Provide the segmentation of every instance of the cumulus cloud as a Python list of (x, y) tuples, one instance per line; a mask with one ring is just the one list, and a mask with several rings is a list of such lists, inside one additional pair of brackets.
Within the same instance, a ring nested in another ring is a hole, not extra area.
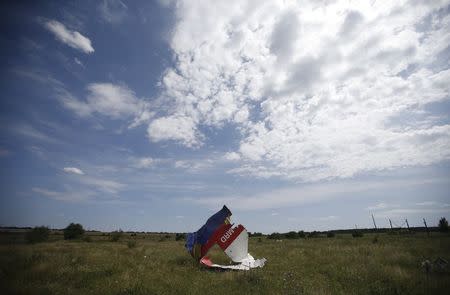
[(167, 117), (162, 117), (152, 121), (148, 128), (148, 135), (151, 141), (156, 142), (164, 140), (173, 140), (178, 141), (189, 147), (200, 145), (200, 141), (197, 134), (198, 134), (197, 128), (195, 123), (190, 117), (184, 116), (169, 116)]
[(241, 158), (240, 154), (239, 154), (235, 152), (229, 152), (224, 155), (224, 159), (228, 161), (237, 161), (241, 159)]
[(91, 44), (91, 40), (83, 35), (76, 31), (73, 31), (69, 29), (63, 24), (55, 20), (50, 20), (45, 22), (44, 26), (51, 32), (52, 32), (59, 41), (73, 48), (81, 51), (88, 54), (94, 52), (94, 49)]
[(300, 181), (314, 181), (339, 177), (345, 178), (364, 172), (413, 165), (428, 165), (450, 158), (450, 125), (440, 122), (431, 114), (424, 111), (427, 104), (448, 100), (450, 92), (450, 71), (447, 64), (436, 64), (436, 57), (447, 49), (450, 39), (448, 28), (450, 16), (440, 11), (448, 5), (441, 1), (403, 4), (335, 1), (327, 4), (314, 2), (290, 3), (274, 1), (259, 3), (236, 1), (219, 2), (179, 1), (176, 6), (177, 19), (170, 45), (176, 57), (176, 65), (166, 71), (161, 81), (162, 97), (168, 107), (167, 112), (151, 122), (147, 133), (153, 142), (172, 140), (191, 148), (201, 145), (204, 139), (200, 126), (220, 128), (226, 124), (233, 124), (241, 133), (240, 147), (235, 151), (241, 158), (240, 165), (229, 172), (259, 177), (280, 177)]
[(133, 118), (133, 120), (130, 124), (130, 129), (149, 121), (153, 114), (150, 110), (149, 103), (144, 99), (138, 98), (134, 92), (124, 85), (118, 85), (110, 83), (92, 83), (87, 86), (88, 93), (85, 100), (80, 100), (74, 97), (67, 91), (60, 91), (58, 98), (62, 105), (75, 113), (79, 116), (84, 117), (90, 116), (96, 113), (115, 119)]
[(63, 171), (67, 173), (71, 173), (80, 175), (84, 175), (84, 173), (81, 169), (74, 167), (65, 167), (64, 166)]

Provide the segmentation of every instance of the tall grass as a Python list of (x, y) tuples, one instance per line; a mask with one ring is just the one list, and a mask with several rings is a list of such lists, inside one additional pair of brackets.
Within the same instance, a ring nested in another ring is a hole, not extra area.
[[(258, 242), (258, 238), (250, 238), (249, 252), (256, 258), (266, 257), (268, 261), (265, 267), (247, 272), (224, 271), (211, 271), (200, 266), (184, 251), (184, 242), (167, 239), (160, 241), (162, 236), (147, 236), (134, 246), (130, 248), (126, 239), (111, 243), (100, 235), (92, 237), (92, 242), (60, 240), (32, 245), (22, 244), (0, 246), (0, 282), (3, 294), (208, 294), (447, 294), (450, 287), (450, 272), (448, 268), (444, 270), (433, 270), (427, 275), (420, 264), (426, 259), (434, 261), (438, 256), (450, 261), (450, 236), (442, 234), (427, 238), (425, 234), (391, 236), (378, 233), (377, 242), (373, 243), (374, 235), (368, 234), (356, 239), (348, 235), (337, 234), (334, 239), (324, 238), (285, 240), (279, 242), (263, 238)], [(214, 249), (211, 255), (219, 264), (229, 262), (219, 249)]]

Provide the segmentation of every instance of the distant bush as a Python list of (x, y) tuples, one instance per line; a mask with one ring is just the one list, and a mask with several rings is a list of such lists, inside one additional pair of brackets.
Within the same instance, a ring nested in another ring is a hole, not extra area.
[(175, 240), (177, 241), (184, 240), (186, 239), (186, 235), (183, 233), (176, 233)]
[(306, 238), (306, 235), (304, 231), (298, 231), (298, 232), (297, 234), (299, 238)]
[(335, 233), (333, 232), (327, 232), (327, 237), (330, 238), (334, 238), (335, 237)]
[(123, 234), (123, 231), (121, 230), (117, 230), (119, 231), (115, 231), (110, 234), (110, 240), (111, 242), (115, 242), (119, 241)]
[(130, 248), (135, 248), (136, 246), (136, 241), (134, 240), (129, 240), (127, 243), (128, 248), (132, 249)]
[(449, 231), (449, 227), (448, 222), (445, 217), (442, 217), (439, 221), (438, 227), (440, 232), (447, 232)]
[(92, 242), (92, 238), (91, 237), (86, 235), (86, 236), (83, 237), (83, 241), (88, 242), (88, 243)]
[(34, 227), (34, 228), (27, 232), (25, 237), (27, 242), (32, 244), (46, 241), (48, 240), (50, 232), (49, 228), (44, 226), (39, 226), (41, 227)]
[(276, 233), (273, 233), (267, 236), (268, 239), (273, 239), (278, 240), (282, 238), (283, 237), (280, 233), (274, 232)]
[(378, 243), (378, 236), (375, 236), (372, 241), (373, 245), (374, 244)]
[(81, 224), (77, 224), (71, 223), (64, 229), (64, 238), (65, 240), (74, 239), (80, 238), (85, 232)]
[(314, 232), (310, 232), (308, 235), (308, 238), (315, 238), (319, 237), (320, 233), (316, 231), (312, 231)]
[(288, 239), (297, 239), (299, 238), (297, 232), (293, 231), (291, 231), (289, 232), (284, 234), (285, 238)]
[(363, 233), (360, 231), (356, 230), (352, 232), (352, 237), (356, 238), (357, 237), (363, 237)]
[(261, 237), (263, 234), (259, 232), (250, 233), (249, 231), (249, 237)]

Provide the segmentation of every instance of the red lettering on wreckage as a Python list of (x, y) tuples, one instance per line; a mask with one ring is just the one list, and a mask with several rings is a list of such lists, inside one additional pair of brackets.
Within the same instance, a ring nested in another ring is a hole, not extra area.
[(239, 236), (241, 232), (245, 229), (243, 225), (239, 224), (239, 225), (233, 228), (233, 224), (224, 224), (220, 226), (207, 242), (201, 248), (201, 257), (205, 256), (209, 250), (213, 246), (217, 243), (222, 250), (227, 249), (230, 244)]
[(233, 228), (229, 228), (220, 238), (217, 242), (217, 243), (222, 250), (224, 250), (228, 248), (230, 244), (234, 242), (234, 241), (242, 232), (245, 229), (243, 225), (239, 224), (239, 225)]

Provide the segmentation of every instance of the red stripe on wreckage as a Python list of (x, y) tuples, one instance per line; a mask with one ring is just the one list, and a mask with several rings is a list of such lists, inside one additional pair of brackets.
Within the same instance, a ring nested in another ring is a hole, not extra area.
[(240, 224), (236, 227), (227, 229), (220, 237), (217, 241), (217, 243), (221, 249), (225, 251), (241, 233), (241, 232), (245, 230), (245, 228)]
[(215, 246), (213, 245), (219, 242), (221, 237), (234, 225), (230, 224), (223, 224), (217, 229), (207, 242), (207, 243), (202, 246), (201, 249), (201, 257), (205, 256), (211, 247)]

